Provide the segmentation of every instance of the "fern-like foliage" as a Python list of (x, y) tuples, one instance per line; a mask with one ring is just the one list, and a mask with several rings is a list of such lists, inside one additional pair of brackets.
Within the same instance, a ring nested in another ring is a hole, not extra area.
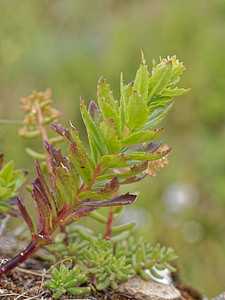
[[(28, 225), (32, 236), (32, 240), (29, 246), (19, 255), (4, 265), (0, 267), (0, 275), (4, 274), (29, 257), (41, 244), (52, 243), (51, 237), (57, 228), (70, 222), (75, 221), (101, 207), (121, 206), (133, 203), (137, 196), (128, 193), (121, 195), (119, 191), (120, 185), (135, 182), (143, 179), (147, 174), (149, 162), (158, 160), (168, 155), (171, 149), (162, 150), (160, 147), (161, 143), (153, 143), (152, 140), (160, 135), (165, 129), (153, 129), (165, 116), (173, 105), (172, 97), (185, 93), (188, 90), (171, 88), (179, 79), (184, 69), (183, 65), (174, 57), (161, 60), (159, 64), (153, 67), (151, 77), (149, 73), (143, 56), (141, 64), (132, 83), (125, 85), (121, 76), (121, 94), (120, 101), (115, 100), (112, 92), (105, 79), (101, 77), (97, 86), (97, 103), (91, 101), (88, 109), (82, 99), (80, 103), (81, 114), (87, 131), (91, 151), (91, 155), (83, 144), (75, 127), (70, 123), (69, 130), (58, 124), (51, 124), (52, 129), (62, 137), (67, 145), (67, 156), (63, 155), (60, 149), (45, 141), (45, 147), (47, 151), (51, 182), (50, 188), (39, 164), (36, 160), (36, 166), (38, 177), (33, 181), (32, 194), (37, 210), (38, 216), (37, 227), (32, 221), (21, 199), (17, 198), (21, 213)], [(36, 101), (36, 115), (32, 116), (32, 101), (28, 100), (29, 114), (34, 122), (30, 132), (41, 131), (44, 139), (42, 124), (46, 121), (41, 120), (40, 109), (48, 108), (49, 102), (49, 96), (45, 94), (43, 102)], [(35, 128), (36, 116), (37, 116), (40, 128)], [(108, 231), (107, 239), (111, 238)], [(37, 95), (33, 95), (31, 100)]]

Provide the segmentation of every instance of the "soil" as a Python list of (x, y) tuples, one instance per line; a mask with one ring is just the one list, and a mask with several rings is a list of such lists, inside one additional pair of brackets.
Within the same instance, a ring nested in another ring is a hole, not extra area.
[[(44, 286), (44, 282), (50, 278), (50, 274), (49, 270), (50, 266), (47, 262), (42, 259), (42, 256), (47, 254), (44, 249), (40, 249), (34, 256), (11, 272), (0, 279), (0, 299), (9, 300), (17, 299), (21, 300), (26, 299), (52, 300), (52, 293)], [(133, 299), (128, 295), (119, 295), (116, 291), (108, 290), (101, 292), (95, 290), (94, 286), (92, 286), (92, 296), (75, 296), (65, 295), (61, 296), (61, 300), (71, 299), (110, 300), (122, 300)], [(173, 283), (180, 292), (184, 299), (191, 300), (199, 300), (203, 299), (203, 295), (193, 288), (183, 283), (180, 279), (178, 272), (173, 275)], [(3, 237), (1, 235), (0, 240), (0, 260), (3, 260), (6, 256), (9, 257), (14, 255), (12, 247), (8, 240), (4, 242), (2, 241)], [(13, 243), (15, 246), (15, 238)]]

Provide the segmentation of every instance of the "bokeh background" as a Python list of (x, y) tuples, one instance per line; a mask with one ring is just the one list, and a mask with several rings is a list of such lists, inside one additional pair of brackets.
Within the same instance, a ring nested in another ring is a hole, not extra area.
[[(86, 140), (84, 127), (81, 120), (79, 109), (79, 99), (80, 95), (88, 102), (96, 97), (96, 82), (102, 74), (110, 83), (116, 98), (119, 98), (119, 85), (120, 71), (124, 73), (125, 82), (132, 82), (141, 59), (140, 48), (144, 51), (149, 68), (154, 57), (157, 61), (159, 56), (176, 55), (187, 68), (179, 85), (186, 88), (191, 87), (192, 91), (178, 100), (163, 125), (167, 128), (161, 139), (172, 147), (169, 166), (159, 172), (156, 178), (148, 178), (140, 184), (130, 187), (131, 191), (142, 190), (135, 206), (129, 208), (123, 219), (135, 218), (138, 224), (136, 235), (144, 234), (152, 243), (159, 242), (167, 246), (172, 246), (179, 256), (179, 264), (182, 278), (209, 297), (215, 296), (225, 289), (225, 151), (225, 98), (225, 0), (219, 0), (156, 0), (69, 0), (65, 1), (55, 0), (50, 1), (44, 0), (0, 0), (0, 119), (15, 120), (23, 120), (23, 115), (20, 109), (19, 98), (30, 94), (35, 89), (42, 92), (50, 86), (53, 92), (54, 107), (62, 111), (61, 123), (67, 127), (69, 118), (74, 123)], [(18, 168), (30, 169), (30, 181), (35, 175), (33, 160), (25, 154), (24, 149), (31, 142), (20, 139), (17, 134), (20, 125), (13, 121), (12, 125), (0, 123), (0, 150), (5, 153), (6, 160), (14, 159)], [(34, 146), (38, 150), (42, 145), (36, 141)]]

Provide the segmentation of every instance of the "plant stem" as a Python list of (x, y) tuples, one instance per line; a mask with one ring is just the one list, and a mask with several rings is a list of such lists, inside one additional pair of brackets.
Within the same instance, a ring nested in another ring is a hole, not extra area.
[(113, 208), (115, 207), (111, 206), (110, 209), (108, 219), (106, 230), (104, 238), (106, 239), (104, 240), (110, 240), (111, 236), (112, 227), (113, 219)]
[(5, 274), (7, 273), (25, 261), (34, 253), (36, 252), (40, 245), (39, 243), (35, 243), (34, 241), (31, 241), (29, 245), (19, 254), (14, 257), (2, 266), (0, 268), (0, 277)]

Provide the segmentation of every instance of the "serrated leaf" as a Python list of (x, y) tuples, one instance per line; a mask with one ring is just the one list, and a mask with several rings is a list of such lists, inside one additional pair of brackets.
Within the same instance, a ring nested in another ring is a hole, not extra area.
[[(134, 176), (141, 173), (142, 172), (147, 169), (148, 163), (147, 161), (137, 164), (127, 170), (126, 170), (121, 173), (117, 173), (116, 175), (117, 177), (118, 179), (123, 178), (127, 178), (133, 176)], [(97, 177), (96, 180), (97, 182), (109, 179), (112, 179), (115, 175), (116, 174), (105, 174), (107, 175), (102, 175)], [(144, 155), (143, 153), (142, 155)]]
[(164, 108), (160, 109), (158, 109), (151, 114), (148, 118), (148, 120), (146, 124), (143, 128), (143, 130), (146, 130), (152, 128), (157, 125), (160, 121), (162, 121), (167, 114), (173, 106), (174, 102), (171, 103), (171, 104)]
[(106, 155), (102, 156), (101, 161), (100, 163), (103, 170), (113, 169), (117, 169), (123, 167), (126, 163), (127, 161), (132, 160), (127, 156), (126, 156), (123, 154), (114, 154), (112, 155)]
[(101, 133), (105, 141), (108, 148), (108, 153), (111, 154), (115, 153), (119, 151), (121, 147), (120, 144), (120, 142), (117, 136), (114, 124), (114, 120), (112, 119), (105, 119), (100, 125), (100, 127)]
[(129, 153), (138, 152), (150, 153), (153, 152), (159, 148), (162, 143), (161, 140), (160, 142), (154, 143), (153, 142), (149, 143), (136, 144), (131, 146), (128, 146), (123, 152), (127, 154)]
[(34, 229), (32, 221), (23, 203), (23, 202), (22, 198), (18, 197), (17, 198), (18, 202), (18, 206), (20, 210), (21, 214), (23, 217), (23, 218), (27, 224), (29, 228), (32, 235), (34, 234)]
[(171, 150), (171, 148), (167, 150), (162, 152), (157, 153), (141, 154), (129, 154), (130, 157), (134, 160), (146, 161), (146, 160), (150, 161), (154, 161), (159, 159), (163, 157), (168, 154)]
[(142, 96), (146, 101), (148, 94), (148, 89), (149, 77), (149, 73), (145, 64), (145, 60), (143, 59), (142, 63), (141, 63), (139, 68), (136, 74), (136, 77), (135, 77), (133, 89), (137, 91), (139, 95), (143, 95)]
[(147, 120), (148, 116), (147, 102), (145, 100), (142, 96), (137, 93), (137, 91), (134, 91), (131, 95), (129, 101), (127, 109), (127, 120), (126, 124), (127, 128), (129, 128), (130, 131), (136, 130), (144, 126)]
[(155, 95), (159, 95), (167, 86), (170, 80), (172, 73), (172, 61), (170, 60), (163, 64), (160, 64), (153, 70), (152, 75), (149, 80), (149, 90), (148, 88), (149, 93), (148, 97), (150, 102), (152, 98)]
[(68, 151), (72, 162), (76, 168), (78, 173), (79, 173), (83, 180), (86, 184), (90, 184), (92, 177), (92, 169), (88, 161), (86, 156), (82, 151), (77, 145), (75, 142), (72, 142), (69, 147)]
[(93, 100), (89, 103), (88, 112), (93, 120), (97, 126), (99, 126), (102, 120), (102, 116), (101, 112), (99, 108)]
[(90, 140), (90, 136), (95, 143), (95, 146), (92, 142), (92, 147), (96, 146), (96, 148), (100, 154), (101, 155), (106, 154), (107, 150), (107, 148), (103, 141), (97, 128), (94, 122), (88, 112), (83, 100), (81, 100), (80, 103), (80, 107), (82, 115), (83, 120), (87, 131), (89, 140)]
[(108, 200), (97, 200), (87, 199), (79, 203), (82, 204), (83, 206), (90, 207), (96, 207), (94, 208), (102, 207), (120, 205), (125, 205), (133, 203), (136, 199), (137, 197), (138, 196), (127, 193), (125, 194), (116, 196)]
[(181, 95), (185, 94), (191, 90), (190, 88), (188, 89), (181, 88), (175, 87), (177, 88), (173, 89), (168, 88), (164, 90), (163, 89), (162, 95), (172, 97), (177, 96), (181, 96)]
[(115, 177), (108, 183), (106, 183), (105, 188), (95, 192), (91, 192), (87, 191), (79, 194), (79, 199), (81, 200), (85, 199), (102, 200), (106, 199), (114, 195), (119, 189), (119, 182), (117, 177)]
[(37, 178), (33, 181), (32, 196), (36, 205), (38, 213), (38, 231), (41, 231), (48, 232), (51, 230), (52, 226), (52, 208), (48, 198), (44, 190), (40, 180), (41, 179)]
[(90, 157), (87, 151), (79, 137), (79, 133), (76, 129), (72, 124), (70, 121), (71, 134), (73, 139), (73, 141), (75, 141), (79, 148), (81, 148), (82, 151), (86, 156), (92, 168), (95, 169), (95, 167), (94, 163)]
[(173, 66), (172, 70), (172, 74), (170, 80), (169, 85), (173, 85), (179, 81), (180, 77), (180, 76), (183, 72), (185, 69), (185, 67), (184, 67), (182, 62), (178, 62), (180, 61), (176, 59), (176, 56), (172, 56), (174, 57), (168, 57), (168, 59), (172, 61)]
[(107, 103), (103, 98), (99, 97), (98, 96), (98, 100), (99, 106), (101, 110), (102, 114), (105, 120), (106, 119), (113, 119), (114, 121), (114, 123), (118, 137), (120, 138), (122, 137), (121, 126), (121, 122), (117, 111), (113, 108), (111, 104)]
[(164, 130), (164, 128), (160, 128), (162, 129), (156, 129), (152, 130), (150, 129), (143, 131), (145, 130), (141, 130), (137, 132), (135, 132), (130, 135), (122, 140), (122, 144), (123, 146), (127, 146), (141, 143), (150, 141), (151, 140), (155, 138), (161, 134)]
[[(73, 181), (68, 169), (64, 166), (65, 167), (59, 166), (60, 167), (53, 166), (54, 177), (55, 181), (55, 187), (60, 195), (61, 203), (57, 206), (60, 208), (66, 203), (69, 205), (67, 206), (71, 206), (74, 204), (74, 200), (73, 196), (75, 193), (76, 184), (75, 186), (73, 183)], [(57, 196), (57, 200), (59, 200), (58, 198)]]
[(169, 103), (172, 99), (172, 97), (171, 96), (167, 96), (163, 94), (161, 95), (157, 96), (153, 98), (152, 98), (151, 102), (148, 103), (149, 109), (149, 114), (151, 114), (151, 112), (155, 109), (160, 108), (160, 106), (161, 104), (163, 108), (165, 104)]
[(46, 194), (46, 195), (50, 202), (52, 209), (54, 217), (55, 216), (57, 215), (56, 210), (56, 208), (54, 200), (50, 191), (44, 177), (43, 173), (37, 160), (35, 160), (36, 168), (41, 184)]
[(118, 106), (113, 96), (113, 92), (110, 89), (110, 84), (107, 84), (106, 80), (102, 77), (100, 77), (100, 78), (97, 85), (97, 97), (98, 101), (103, 98), (106, 102), (110, 104), (114, 110), (117, 110), (118, 108)]

